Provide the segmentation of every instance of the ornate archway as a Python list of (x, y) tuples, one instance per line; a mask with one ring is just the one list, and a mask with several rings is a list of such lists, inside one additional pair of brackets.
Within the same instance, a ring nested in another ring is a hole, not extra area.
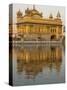
[(51, 40), (56, 40), (56, 35), (51, 35)]

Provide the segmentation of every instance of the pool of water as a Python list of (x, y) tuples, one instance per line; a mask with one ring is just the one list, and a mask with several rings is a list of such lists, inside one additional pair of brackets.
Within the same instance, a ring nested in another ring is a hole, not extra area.
[(51, 45), (41, 44), (43, 45), (39, 44), (35, 44), (29, 45), (29, 44), (27, 45), (18, 45), (13, 47), (13, 85), (19, 86), (22, 85), (30, 85), (43, 84), (47, 84), (60, 83), (64, 83), (65, 81), (65, 55), (64, 46), (62, 45)]

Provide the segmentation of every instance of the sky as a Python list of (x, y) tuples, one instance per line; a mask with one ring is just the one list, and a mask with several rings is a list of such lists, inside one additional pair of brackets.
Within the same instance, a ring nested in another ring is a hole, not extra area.
[[(35, 3), (35, 7), (37, 11), (38, 10), (41, 14), (42, 11), (43, 15), (43, 18), (48, 18), (51, 12), (53, 16), (55, 19), (57, 14), (57, 13), (59, 10), (63, 24), (65, 24), (65, 7), (61, 6), (52, 6), (40, 5), (36, 5)], [(19, 9), (23, 14), (24, 16), (24, 13), (27, 8), (32, 9), (33, 9), (33, 5), (31, 4), (13, 4), (13, 22), (16, 23), (16, 14)]]

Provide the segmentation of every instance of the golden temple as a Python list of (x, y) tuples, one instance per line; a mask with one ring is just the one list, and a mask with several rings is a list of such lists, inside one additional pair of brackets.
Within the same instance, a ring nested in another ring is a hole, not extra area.
[[(33, 9), (26, 8), (28, 9), (25, 10), (25, 14), (24, 14), (19, 10), (17, 13), (16, 22), (17, 20), (16, 26), (17, 32), (15, 36), (15, 38), (19, 38), (23, 40), (24, 41), (62, 41), (63, 37), (64, 37), (64, 33), (62, 21), (61, 16), (59, 10), (58, 12), (56, 16), (57, 17), (53, 17), (52, 13), (51, 12), (48, 18), (44, 18), (43, 15), (43, 13), (38, 11), (37, 9), (36, 11), (35, 5), (33, 5)], [(11, 27), (13, 26), (8, 27), (10, 28), (10, 34), (12, 32), (12, 28)]]
[(59, 12), (59, 10), (56, 17), (57, 18), (53, 18), (52, 14), (51, 13), (48, 19), (47, 18), (43, 18), (43, 14), (41, 13), (37, 10), (36, 9), (34, 5), (33, 4), (33, 9), (26, 8), (28, 9), (25, 10), (25, 14), (24, 16), (20, 10), (17, 12), (17, 29), (18, 35), (23, 37), (24, 40), (58, 40), (62, 39), (63, 35), (62, 24), (61, 16)]

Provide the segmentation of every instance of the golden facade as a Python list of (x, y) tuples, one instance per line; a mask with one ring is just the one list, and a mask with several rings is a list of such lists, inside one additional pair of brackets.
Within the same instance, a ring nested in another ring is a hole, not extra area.
[(19, 10), (17, 13), (17, 24), (16, 22), (17, 28), (17, 32), (18, 36), (19, 36), (24, 40), (37, 40), (35, 41), (40, 40), (61, 40), (63, 36), (62, 22), (60, 13), (58, 11), (56, 18), (53, 17), (51, 13), (49, 17), (50, 18), (44, 18), (42, 13), (41, 13), (37, 10), (36, 9), (34, 5), (33, 8), (34, 9), (29, 9), (28, 7), (25, 11), (25, 15), (23, 15), (23, 13)]

